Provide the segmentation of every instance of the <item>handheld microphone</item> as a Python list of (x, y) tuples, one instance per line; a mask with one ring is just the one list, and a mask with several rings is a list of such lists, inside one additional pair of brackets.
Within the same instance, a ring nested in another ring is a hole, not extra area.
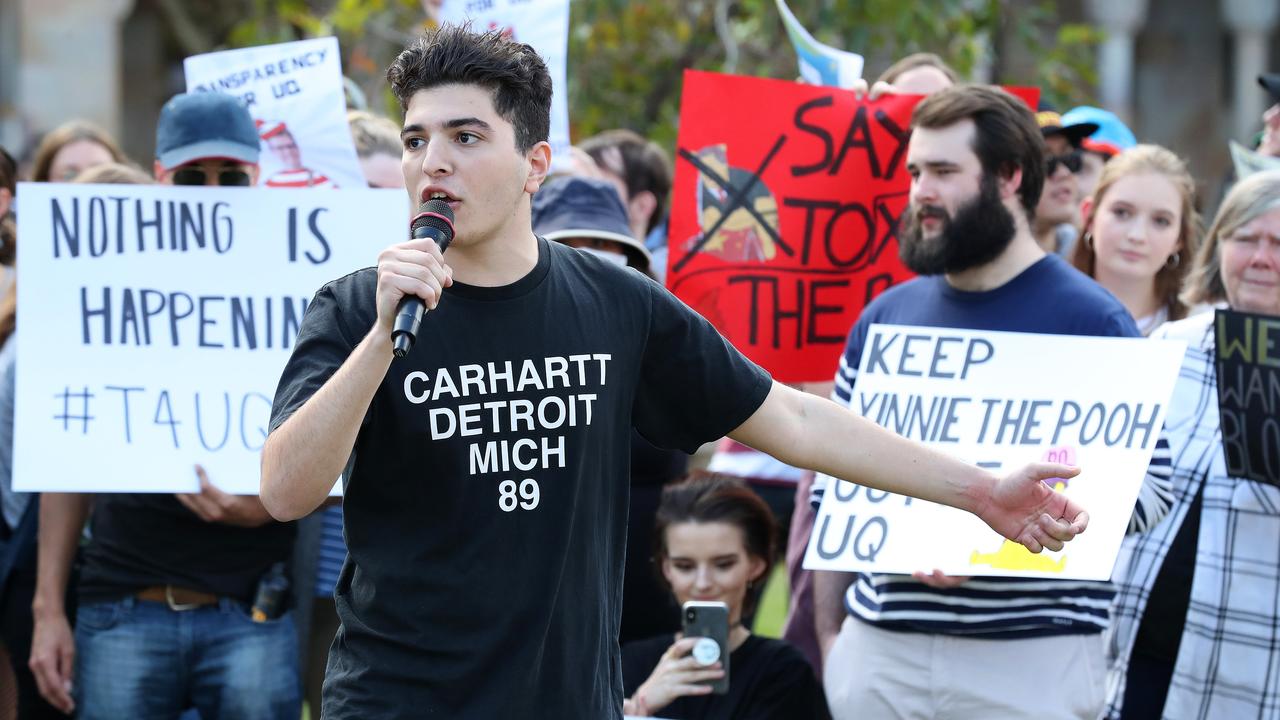
[[(421, 205), (410, 226), (412, 239), (424, 239), (429, 238), (435, 241), (443, 254), (454, 237), (453, 214), (452, 210), (444, 200), (434, 199)], [(406, 296), (399, 301), (392, 331), (393, 351), (396, 358), (404, 358), (409, 352), (414, 344), (425, 309), (422, 299), (416, 296)]]

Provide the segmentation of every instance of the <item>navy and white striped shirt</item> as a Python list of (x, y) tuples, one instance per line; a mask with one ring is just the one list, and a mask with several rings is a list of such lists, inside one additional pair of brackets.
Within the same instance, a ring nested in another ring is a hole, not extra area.
[[(956, 290), (940, 276), (918, 278), (888, 290), (866, 308), (851, 331), (835, 379), (834, 400), (851, 408), (859, 362), (869, 326), (875, 323), (1072, 335), (1141, 337), (1128, 311), (1109, 293), (1055, 255), (1046, 256), (1001, 287), (981, 293)], [(990, 577), (976, 578), (954, 589), (934, 589), (905, 575), (859, 574), (846, 593), (845, 604), (850, 615), (885, 629), (998, 638), (1033, 637), (1101, 632), (1107, 625), (1114, 588), (1107, 582)], [(1131, 523), (1131, 530), (1141, 530), (1157, 522), (1168, 510), (1171, 501), (1169, 447), (1161, 433)], [(819, 502), (826, 482), (815, 482), (814, 499)]]
[(322, 526), (319, 544), (314, 597), (333, 598), (338, 578), (347, 555), (347, 549), (343, 536), (343, 515), (341, 504), (327, 507), (322, 510)]

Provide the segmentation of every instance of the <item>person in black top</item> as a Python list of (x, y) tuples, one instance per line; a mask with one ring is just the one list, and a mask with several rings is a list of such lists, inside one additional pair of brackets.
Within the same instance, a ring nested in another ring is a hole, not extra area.
[[(196, 465), (199, 493), (116, 494), (42, 493), (40, 506), (37, 591), (32, 605), (35, 624), (30, 661), (42, 696), (65, 713), (76, 711), (78, 718), (176, 718), (192, 705), (206, 718), (295, 718), (301, 713), (296, 633), (291, 610), (256, 622), (249, 613), (259, 582), (292, 554), (296, 525), (274, 521), (257, 497), (226, 494)], [(167, 185), (251, 185), (258, 175), (258, 136), (252, 118), (235, 97), (216, 92), (175, 95), (162, 109), (157, 127), (156, 180)], [(74, 638), (63, 605), (73, 558), (92, 498), (91, 540), (86, 547), (77, 589), (78, 605)], [(104, 468), (104, 472), (128, 472), (128, 468)]]
[[(658, 447), (692, 449), (725, 434), (790, 462), (871, 486), (968, 509), (1033, 551), (1058, 548), (1087, 525), (1087, 514), (1039, 480), (1077, 472), (1061, 465), (1034, 464), (1003, 480), (889, 433), (828, 401), (782, 387), (725, 341), (712, 326), (648, 277), (538, 236), (531, 229), (530, 200), (548, 174), (551, 82), (545, 65), (532, 48), (493, 32), (478, 34), (448, 25), (412, 43), (387, 70), (404, 112), (402, 168), (413, 204), (443, 198), (455, 213), (456, 234), (446, 259), (431, 239), (396, 243), (379, 254), (378, 265), (333, 281), (316, 292), (277, 390), (262, 460), (261, 498), (276, 519), (295, 520), (318, 507), (354, 452), (353, 470), (345, 477), (344, 521), (349, 553), (335, 592), (341, 625), (330, 655), (321, 710), (325, 718), (619, 718), (624, 704), (617, 639), (627, 510), (628, 449), (632, 426)], [(397, 305), (404, 296), (417, 295), (428, 309), (411, 352), (394, 363), (390, 336)]]
[[(533, 230), (538, 235), (654, 277), (648, 250), (629, 234), (628, 215), (618, 190), (605, 179), (571, 176), (551, 180), (533, 197), (531, 207)], [(646, 548), (652, 545), (653, 523), (663, 487), (686, 474), (689, 456), (684, 452), (656, 447), (633, 429), (630, 447), (631, 463), (626, 548)], [(668, 591), (658, 582), (646, 552), (628, 552), (625, 560), (622, 607), (618, 640), (622, 644), (680, 628), (679, 618)]]
[(785, 641), (754, 636), (742, 623), (743, 616), (756, 608), (775, 555), (777, 524), (768, 505), (741, 482), (726, 476), (697, 476), (664, 489), (656, 520), (653, 557), (677, 602), (700, 601), (724, 602), (729, 608), (729, 693), (712, 696), (710, 685), (700, 682), (724, 677), (722, 663), (701, 666), (690, 653), (695, 639), (665, 634), (627, 644), (621, 650), (626, 713), (633, 715), (657, 715), (678, 720), (788, 720), (799, 718), (817, 720), (828, 717), (824, 694), (804, 656)]

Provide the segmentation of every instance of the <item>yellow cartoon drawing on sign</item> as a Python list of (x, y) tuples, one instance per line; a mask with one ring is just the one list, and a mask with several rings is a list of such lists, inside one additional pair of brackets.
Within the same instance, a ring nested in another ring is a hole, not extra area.
[[(1045, 555), (1032, 553), (1020, 544), (1006, 539), (997, 552), (985, 553), (975, 550), (971, 553), (970, 566), (987, 565), (997, 569), (1060, 573), (1064, 571), (1067, 557), (1061, 557), (1056, 560)], [(1042, 462), (1060, 463), (1070, 465), (1077, 465), (1077, 453), (1074, 447), (1064, 446), (1047, 449), (1041, 458)], [(1044, 482), (1061, 493), (1067, 489), (1069, 481), (1063, 478), (1053, 478)]]
[(987, 565), (997, 569), (1008, 570), (1022, 570), (1059, 573), (1064, 571), (1066, 563), (1066, 556), (1055, 560), (1045, 555), (1033, 554), (1020, 544), (1006, 539), (996, 553), (981, 553), (975, 549), (971, 554), (970, 566)]

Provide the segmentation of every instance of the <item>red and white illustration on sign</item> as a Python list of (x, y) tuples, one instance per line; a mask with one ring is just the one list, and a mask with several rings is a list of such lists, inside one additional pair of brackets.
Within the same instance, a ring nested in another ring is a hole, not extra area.
[(850, 92), (798, 83), (688, 71), (685, 76), (670, 227), (668, 285), (675, 294), (713, 323), (736, 347), (784, 382), (830, 380), (848, 332), (863, 307), (879, 292), (911, 276), (898, 260), (895, 230), (907, 198), (909, 178), (904, 167), (910, 114), (918, 97), (890, 97), (871, 103), (857, 101)]
[[(833, 376), (848, 333), (863, 308), (880, 293), (912, 276), (898, 258), (896, 230), (908, 198), (910, 179), (905, 167), (911, 114), (920, 96), (885, 96), (873, 102), (857, 100), (851, 91), (792, 82), (691, 71), (685, 73), (669, 236), (668, 288), (714, 324), (736, 347), (783, 382), (829, 381)], [(1034, 107), (1038, 90), (1009, 89)]]

